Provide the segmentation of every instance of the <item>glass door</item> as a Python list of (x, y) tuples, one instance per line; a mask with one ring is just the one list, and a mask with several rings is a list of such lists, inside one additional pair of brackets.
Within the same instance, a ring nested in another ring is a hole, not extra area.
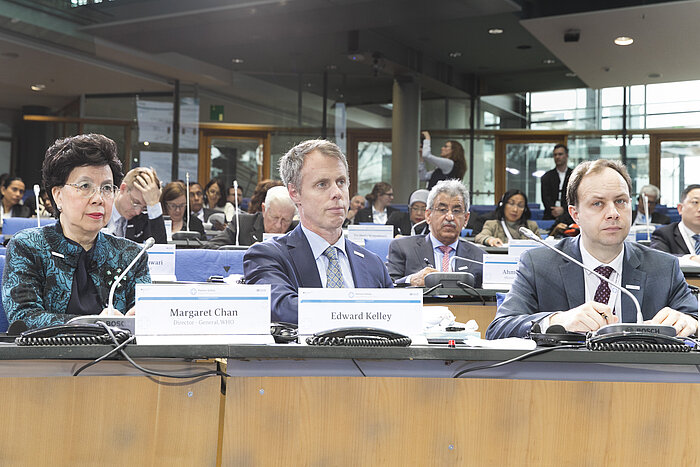
[(211, 137), (209, 141), (209, 165), (208, 180), (215, 177), (219, 178), (226, 187), (232, 186), (234, 180), (237, 180), (238, 184), (242, 189), (245, 197), (249, 197), (253, 192), (258, 181), (263, 159), (263, 143), (261, 139), (253, 138), (223, 137)]

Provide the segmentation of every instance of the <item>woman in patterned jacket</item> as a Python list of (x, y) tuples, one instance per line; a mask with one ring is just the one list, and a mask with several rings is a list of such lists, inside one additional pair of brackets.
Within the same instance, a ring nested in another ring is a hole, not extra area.
[(117, 287), (114, 299), (114, 309), (108, 309), (109, 291), (114, 280), (136, 256), (140, 249), (133, 241), (100, 232), (108, 223), (111, 215), (114, 197), (123, 177), (115, 142), (103, 135), (89, 134), (58, 140), (47, 150), (42, 169), (43, 185), (53, 205), (58, 222), (53, 225), (21, 231), (14, 236), (8, 245), (2, 287), (4, 307), (9, 323), (22, 319), (30, 329), (63, 323), (76, 316), (91, 314), (113, 315), (134, 314), (135, 283), (150, 283), (147, 255), (143, 255)]

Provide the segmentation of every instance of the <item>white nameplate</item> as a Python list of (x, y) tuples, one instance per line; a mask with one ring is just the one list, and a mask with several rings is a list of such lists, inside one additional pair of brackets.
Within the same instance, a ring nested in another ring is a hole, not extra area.
[(170, 219), (164, 219), (164, 223), (166, 232), (166, 237), (167, 241), (172, 241), (172, 220)]
[(512, 239), (508, 244), (508, 255), (511, 256), (520, 257), (521, 254), (530, 249), (536, 248), (542, 246), (541, 244), (533, 240), (520, 240)]
[(270, 285), (187, 284), (136, 284), (136, 318), (135, 329), (138, 343), (149, 345), (194, 344), (274, 343), (270, 331)]
[(366, 239), (393, 238), (393, 225), (388, 225), (377, 224), (373, 225), (349, 225), (347, 239), (358, 245), (363, 246)]
[[(298, 332), (300, 336), (307, 336), (319, 332), (342, 327), (369, 327), (383, 329), (399, 333), (411, 337), (422, 335), (422, 306), (423, 302), (422, 289), (370, 289), (348, 288), (333, 289), (323, 288), (300, 288), (298, 298)], [(305, 342), (300, 337), (300, 342)]]
[(263, 242), (272, 239), (285, 235), (286, 234), (274, 233), (263, 233)]
[(483, 257), (483, 288), (487, 289), (497, 289), (502, 288), (509, 289), (515, 278), (518, 268), (519, 257), (510, 255), (492, 254), (485, 254)]
[(175, 270), (175, 260), (176, 256), (175, 249), (176, 245), (172, 244), (154, 244), (148, 251), (148, 262), (149, 270), (152, 281), (176, 281)]

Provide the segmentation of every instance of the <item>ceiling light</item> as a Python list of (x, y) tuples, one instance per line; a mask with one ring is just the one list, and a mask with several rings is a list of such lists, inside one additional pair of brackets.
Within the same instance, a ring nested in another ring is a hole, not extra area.
[(624, 36), (619, 36), (614, 39), (614, 43), (617, 45), (622, 46), (626, 46), (631, 45), (634, 41), (634, 39), (630, 37)]
[(452, 51), (454, 52), (450, 52), (449, 55), (452, 58), (457, 58), (462, 56), (462, 53), (458, 51)]
[(577, 74), (573, 72), (568, 72), (564, 74), (566, 75), (564, 76), (571, 78), (577, 77)]
[(545, 174), (545, 171), (543, 170), (539, 170), (532, 173), (532, 175), (533, 177), (540, 178)]
[(236, 64), (240, 64), (244, 63), (244, 59), (240, 58), (233, 58), (232, 61), (232, 63)]
[(503, 33), (505, 31), (501, 28), (500, 28), (494, 27), (496, 28), (490, 28), (488, 31), (489, 34), (494, 35), (498, 35)]
[(521, 173), (520, 172), (518, 169), (514, 168), (506, 167), (506, 171), (509, 173), (513, 175), (517, 175)]
[(143, 144), (145, 146), (149, 146), (150, 144), (150, 142), (148, 141), (144, 141)]
[(46, 86), (43, 84), (34, 84), (30, 86), (31, 90), (39, 92), (44, 90)]
[(556, 63), (556, 60), (552, 59), (544, 59), (543, 62), (543, 64), (551, 65)]

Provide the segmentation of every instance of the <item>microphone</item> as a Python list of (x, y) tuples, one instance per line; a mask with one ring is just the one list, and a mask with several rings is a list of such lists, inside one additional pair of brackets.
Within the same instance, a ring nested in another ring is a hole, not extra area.
[(39, 198), (40, 188), (38, 184), (34, 184), (33, 188), (35, 196), (36, 205), (37, 223), (37, 227), (41, 227), (40, 218), (39, 202)]
[(234, 200), (235, 202), (235, 208), (236, 230), (236, 238), (235, 245), (239, 247), (239, 234), (240, 230), (239, 225), (239, 217), (238, 200), (237, 195), (238, 185), (237, 180), (233, 180), (233, 186), (235, 190)]
[(9, 326), (7, 330), (6, 334), (12, 336), (19, 335), (24, 332), (28, 330), (28, 327), (24, 320), (18, 319), (20, 320), (13, 321)]
[(416, 235), (416, 228), (421, 225), (423, 225), (427, 223), (427, 220), (423, 219), (425, 220), (419, 222), (412, 226), (411, 231), (411, 235)]
[(187, 229), (186, 229), (189, 233), (190, 229), (190, 199), (189, 178), (189, 172), (186, 172), (186, 211), (185, 215), (187, 216)]
[(644, 206), (645, 212), (645, 220), (647, 237), (647, 241), (650, 242), (650, 215), (648, 207), (648, 197), (646, 193), (642, 193), (643, 197)]
[[(606, 282), (630, 297), (636, 308), (637, 316), (641, 316), (641, 308), (637, 299), (626, 289), (622, 287), (600, 274), (589, 268), (571, 256), (543, 241), (540, 237), (536, 235), (529, 229), (525, 227), (520, 227), (519, 232), (530, 239), (534, 240), (567, 259), (578, 265), (585, 270), (593, 274), (600, 279)], [(622, 323), (622, 310), (620, 310), (619, 317), (620, 318), (619, 322)]]
[(114, 310), (113, 303), (114, 296), (116, 289), (118, 285), (128, 272), (143, 254), (155, 244), (155, 240), (153, 237), (149, 237), (144, 243), (144, 244), (140, 251), (118, 278), (114, 281), (111, 287), (110, 291), (108, 304), (108, 308)]

